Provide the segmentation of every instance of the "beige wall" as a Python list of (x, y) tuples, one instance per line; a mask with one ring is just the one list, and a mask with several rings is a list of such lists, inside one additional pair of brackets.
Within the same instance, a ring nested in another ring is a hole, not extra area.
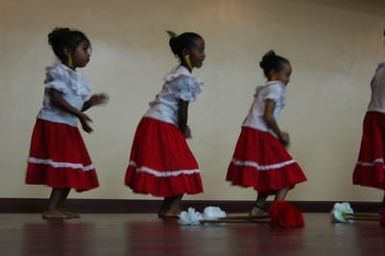
[(55, 60), (46, 40), (47, 34), (54, 26), (70, 26), (84, 31), (91, 38), (93, 46), (92, 61), (83, 71), (94, 84), (95, 91), (104, 91), (110, 94), (111, 101), (108, 106), (92, 109), (90, 114), (94, 120), (94, 134), (84, 136), (98, 171), (101, 187), (86, 193), (73, 193), (70, 197), (85, 198), (111, 198), (130, 199), (151, 197), (134, 194), (122, 184), (134, 130), (148, 103), (160, 89), (162, 77), (176, 62), (168, 47), (168, 39), (164, 30), (195, 31), (203, 35), (207, 44), (207, 57), (203, 68), (195, 73), (205, 81), (204, 90), (197, 102), (190, 107), (190, 124), (194, 137), (190, 144), (201, 166), (205, 192), (189, 199), (254, 199), (254, 190), (231, 187), (224, 178), (241, 125), (251, 103), (254, 88), (264, 80), (257, 63), (265, 51), (272, 49), (290, 59), (294, 69), (288, 92), (288, 102), (280, 125), (291, 134), (292, 141), (291, 152), (306, 171), (309, 181), (296, 187), (288, 198), (292, 200), (380, 200), (382, 191), (351, 186), (351, 175), (359, 148), (362, 120), (370, 95), (369, 82), (376, 64), (385, 57), (381, 34), (385, 26), (385, 1), (338, 0), (189, 0), (116, 0), (104, 1), (0, 0), (0, 197), (47, 197), (49, 190), (42, 186), (28, 186), (24, 184), (26, 161), (34, 119), (42, 103), (44, 67)]

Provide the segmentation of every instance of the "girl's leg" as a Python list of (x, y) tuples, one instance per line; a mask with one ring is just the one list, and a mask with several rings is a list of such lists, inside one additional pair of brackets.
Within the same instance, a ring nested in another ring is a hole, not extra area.
[(183, 194), (182, 195), (166, 197), (164, 198), (163, 203), (158, 213), (158, 216), (161, 218), (171, 218), (176, 217), (179, 215), (180, 211), (180, 205)]
[(288, 192), (291, 189), (287, 188), (285, 188), (280, 190), (276, 193), (275, 200), (276, 201), (281, 200), (285, 200), (286, 197)]
[(53, 188), (45, 210), (44, 212), (43, 210), (42, 216), (43, 218), (52, 219), (62, 219), (67, 218), (67, 215), (60, 211), (59, 208), (60, 201), (62, 200), (63, 194), (64, 194), (66, 193), (65, 189), (61, 189)]
[(59, 199), (58, 204), (58, 208), (63, 209), (64, 207), (64, 203), (66, 199), (67, 198), (70, 191), (69, 187), (68, 189), (62, 189), (63, 192), (62, 193), (60, 198)]
[(68, 216), (68, 218), (80, 218), (80, 215), (76, 213), (66, 209), (65, 205), (65, 201), (67, 198), (69, 194), (71, 189), (69, 188), (65, 188), (67, 189), (63, 189), (63, 192), (60, 199), (58, 203), (58, 209)]
[(265, 206), (267, 198), (269, 194), (268, 193), (258, 192), (258, 193), (255, 205), (250, 212), (250, 216), (259, 216), (266, 215), (266, 206)]
[(174, 214), (176, 215), (180, 215), (179, 214), (181, 210), (181, 202), (183, 195), (182, 193), (181, 195), (173, 196), (172, 199), (170, 207), (170, 211)]
[(169, 209), (170, 207), (171, 201), (171, 197), (164, 197), (164, 199), (160, 209), (159, 210), (158, 214), (160, 218), (161, 217), (164, 216)]

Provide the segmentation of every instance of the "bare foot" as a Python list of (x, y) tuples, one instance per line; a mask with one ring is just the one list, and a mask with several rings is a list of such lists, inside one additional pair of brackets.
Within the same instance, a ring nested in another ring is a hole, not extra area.
[(256, 206), (254, 206), (250, 212), (249, 215), (252, 217), (260, 217), (267, 216), (268, 214), (265, 210), (260, 208)]
[(62, 208), (64, 209), (60, 209), (60, 213), (61, 212), (65, 215), (70, 219), (73, 219), (80, 218), (80, 215), (78, 213)]
[(177, 211), (168, 211), (160, 210), (158, 213), (158, 217), (162, 219), (178, 219), (179, 217), (179, 213), (181, 212)]
[(58, 210), (45, 210), (47, 211), (43, 211), (42, 216), (43, 219), (67, 219), (69, 218), (68, 215), (67, 215), (62, 212)]

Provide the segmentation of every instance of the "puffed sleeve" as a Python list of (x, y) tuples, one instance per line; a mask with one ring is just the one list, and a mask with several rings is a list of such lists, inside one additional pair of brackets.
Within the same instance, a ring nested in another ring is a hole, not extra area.
[(58, 66), (54, 66), (52, 67), (47, 67), (46, 70), (46, 77), (44, 83), (46, 86), (46, 88), (51, 88), (59, 91), (65, 93), (68, 89), (68, 80), (66, 72), (65, 72)]
[(373, 90), (378, 86), (383, 86), (383, 85), (385, 81), (385, 63), (380, 63), (377, 67), (375, 74), (372, 79), (370, 83), (371, 87), (372, 91)]
[(170, 87), (176, 97), (184, 101), (192, 102), (196, 100), (197, 96), (201, 91), (201, 82), (197, 79), (195, 77), (182, 75), (175, 78), (171, 81), (170, 82)]
[(279, 83), (275, 83), (270, 85), (266, 88), (263, 99), (265, 100), (269, 99), (275, 101), (273, 102), (277, 102), (281, 99), (283, 92), (283, 88), (281, 84)]

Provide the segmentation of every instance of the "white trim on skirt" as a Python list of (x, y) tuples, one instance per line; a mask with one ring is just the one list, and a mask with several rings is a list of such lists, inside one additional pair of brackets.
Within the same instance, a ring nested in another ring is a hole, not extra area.
[(81, 169), (84, 171), (90, 171), (94, 169), (94, 165), (92, 164), (85, 166), (83, 164), (79, 163), (58, 162), (56, 162), (50, 159), (42, 159), (33, 157), (29, 157), (28, 162), (34, 164), (42, 164), (49, 165), (55, 168), (66, 168), (77, 169)]
[(366, 162), (358, 161), (357, 164), (358, 165), (365, 167), (373, 167), (374, 165), (379, 163), (380, 164), (384, 164), (384, 159), (380, 158), (376, 158), (372, 163), (368, 162)]
[(295, 163), (297, 162), (293, 159), (283, 162), (275, 164), (267, 165), (261, 165), (256, 162), (252, 161), (242, 161), (234, 159), (232, 159), (232, 163), (235, 165), (242, 166), (246, 166), (253, 167), (260, 171), (266, 171), (272, 169), (277, 169), (282, 168), (288, 165), (290, 165)]
[(183, 175), (188, 175), (199, 174), (201, 170), (197, 169), (186, 170), (166, 171), (158, 171), (144, 166), (138, 167), (136, 163), (134, 161), (130, 161), (129, 166), (132, 166), (136, 168), (135, 172), (142, 172), (150, 174), (157, 177), (169, 177)]

